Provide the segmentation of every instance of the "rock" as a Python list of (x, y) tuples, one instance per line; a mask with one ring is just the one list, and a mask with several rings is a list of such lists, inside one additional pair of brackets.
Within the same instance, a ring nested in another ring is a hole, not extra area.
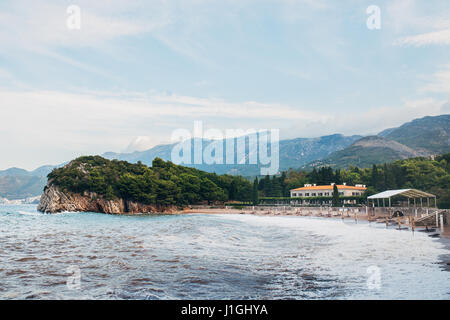
[(67, 211), (72, 212), (97, 212), (111, 214), (125, 214), (148, 213), (174, 213), (178, 211), (177, 206), (167, 206), (149, 205), (121, 199), (107, 200), (97, 195), (96, 193), (88, 192), (81, 194), (63, 191), (58, 187), (54, 185), (49, 181), (41, 198), (37, 209), (42, 212), (47, 213), (55, 213)]

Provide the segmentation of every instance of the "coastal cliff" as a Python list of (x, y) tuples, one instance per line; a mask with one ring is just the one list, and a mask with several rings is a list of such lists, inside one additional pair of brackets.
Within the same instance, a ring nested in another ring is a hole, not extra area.
[(108, 200), (92, 192), (85, 192), (82, 194), (73, 193), (73, 192), (62, 191), (56, 186), (49, 183), (46, 188), (42, 196), (38, 206), (38, 210), (45, 213), (57, 213), (66, 211), (73, 212), (97, 212), (111, 214), (125, 214), (148, 213), (174, 213), (178, 211), (178, 206), (169, 205), (163, 206), (142, 204), (137, 202), (121, 199)]
[(252, 193), (252, 186), (250, 182), (242, 177), (225, 175), (221, 176), (174, 164), (158, 158), (154, 159), (151, 168), (139, 163), (134, 164), (123, 161), (105, 159), (99, 156), (86, 156), (75, 159), (63, 167), (54, 169), (48, 176), (48, 182), (41, 197), (38, 210), (42, 212), (53, 213), (65, 211), (80, 212), (98, 212), (112, 214), (137, 213), (174, 213), (192, 204), (223, 202), (229, 200), (250, 201)]

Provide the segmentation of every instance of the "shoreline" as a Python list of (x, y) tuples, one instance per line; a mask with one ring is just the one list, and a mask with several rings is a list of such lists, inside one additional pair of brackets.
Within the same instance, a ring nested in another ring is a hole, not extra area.
[[(331, 210), (328, 214), (315, 213), (307, 208), (303, 208), (295, 210), (271, 210), (270, 208), (263, 210), (250, 210), (231, 208), (188, 208), (186, 209), (177, 211), (170, 214), (225, 214), (247, 215), (260, 216), (288, 216), (309, 217), (338, 219), (343, 220), (351, 220), (371, 222), (380, 224), (384, 223), (386, 216), (377, 216), (373, 217), (361, 212), (339, 211), (335, 211)], [(430, 232), (430, 235), (438, 233), (440, 238), (450, 239), (450, 226), (444, 226), (444, 228), (438, 228), (430, 227), (430, 229), (436, 229), (436, 232)], [(401, 230), (407, 227), (409, 231), (412, 231), (405, 218), (401, 222)], [(397, 221), (389, 220), (389, 226), (397, 228), (398, 224)], [(416, 226), (415, 230), (422, 233), (425, 228), (426, 227)], [(450, 241), (449, 243), (449, 252), (450, 250)]]

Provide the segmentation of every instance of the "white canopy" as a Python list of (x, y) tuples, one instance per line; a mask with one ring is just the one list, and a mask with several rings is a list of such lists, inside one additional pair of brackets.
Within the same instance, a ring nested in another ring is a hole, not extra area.
[(428, 193), (415, 189), (399, 189), (397, 190), (388, 190), (368, 197), (368, 199), (387, 199), (396, 196), (403, 196), (409, 198), (432, 198), (436, 197), (435, 195)]

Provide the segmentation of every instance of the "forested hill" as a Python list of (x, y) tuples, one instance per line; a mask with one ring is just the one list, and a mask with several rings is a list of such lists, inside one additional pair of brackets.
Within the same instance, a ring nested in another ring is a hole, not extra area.
[(192, 168), (176, 165), (171, 162), (166, 162), (158, 158), (154, 159), (151, 167), (147, 167), (141, 163), (133, 164), (123, 161), (105, 159), (99, 156), (87, 156), (78, 158), (61, 168), (54, 169), (48, 176), (49, 182), (65, 191), (81, 194), (85, 192), (93, 192), (108, 200), (121, 199), (147, 204), (168, 205), (181, 205), (193, 204), (208, 201), (208, 202), (233, 200), (246, 201), (251, 200), (253, 187), (251, 183), (242, 177), (227, 175), (220, 175), (205, 172)]

